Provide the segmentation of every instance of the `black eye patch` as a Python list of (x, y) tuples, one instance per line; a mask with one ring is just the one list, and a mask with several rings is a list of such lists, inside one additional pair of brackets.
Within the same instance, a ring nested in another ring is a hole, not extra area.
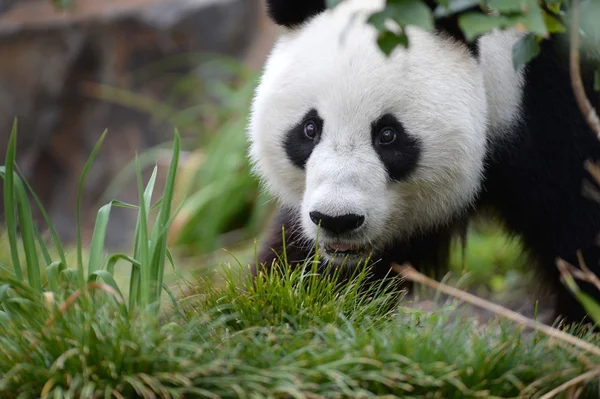
[(287, 156), (293, 164), (301, 169), (304, 169), (307, 161), (315, 147), (319, 143), (323, 129), (324, 122), (315, 109), (311, 109), (302, 119), (299, 123), (290, 129), (286, 134), (283, 145)]
[(417, 167), (421, 153), (421, 142), (416, 138), (408, 135), (400, 122), (391, 114), (385, 114), (371, 124), (371, 129), (372, 143), (386, 169), (391, 180), (396, 181), (400, 181), (407, 178)]

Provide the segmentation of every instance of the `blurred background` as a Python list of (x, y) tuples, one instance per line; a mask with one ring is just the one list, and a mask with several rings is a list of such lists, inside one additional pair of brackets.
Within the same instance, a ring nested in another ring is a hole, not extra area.
[[(245, 131), (251, 98), (263, 63), (279, 31), (266, 16), (262, 0), (0, 0), (0, 152), (3, 158), (14, 117), (18, 118), (18, 166), (43, 202), (62, 239), (72, 243), (75, 238), (75, 208), (78, 184), (84, 164), (101, 134), (107, 129), (108, 135), (86, 181), (82, 210), (84, 243), (89, 241), (99, 207), (113, 199), (137, 203), (137, 188), (133, 163), (136, 152), (145, 168), (146, 180), (156, 164), (163, 180), (168, 166), (174, 129), (178, 127), (184, 142), (176, 193), (176, 203), (186, 199), (172, 226), (169, 243), (184, 269), (200, 273), (219, 263), (233, 258), (243, 264), (252, 259), (255, 243), (269, 218), (273, 205), (250, 173), (247, 160)], [(453, 259), (458, 276), (468, 270), (476, 288), (499, 293), (521, 281), (522, 274), (515, 266), (519, 257), (517, 243), (507, 241), (493, 224), (479, 224), (472, 229), (466, 255), (458, 248)], [(130, 248), (137, 212), (113, 207), (106, 245), (116, 250)], [(0, 261), (9, 253), (0, 249)]]

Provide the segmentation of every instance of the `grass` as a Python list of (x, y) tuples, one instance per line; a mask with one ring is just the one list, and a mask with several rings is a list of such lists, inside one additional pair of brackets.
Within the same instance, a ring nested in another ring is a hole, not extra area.
[[(256, 288), (240, 286), (239, 269), (228, 269), (224, 271), (225, 286), (213, 286), (209, 279), (202, 282), (202, 294), (181, 299), (181, 315), (171, 315), (160, 323), (151, 314), (127, 315), (113, 293), (87, 291), (69, 306), (59, 309), (42, 301), (37, 292), (20, 281), (3, 280), (3, 306), (10, 310), (10, 321), (0, 324), (0, 390), (4, 397), (144, 397), (266, 398), (287, 397), (367, 398), (388, 395), (406, 398), (510, 398), (524, 392), (525, 397), (535, 397), (586, 371), (598, 359), (559, 346), (536, 334), (523, 336), (519, 328), (502, 322), (480, 327), (454, 314), (450, 306), (436, 313), (424, 313), (408, 308), (386, 312), (393, 297), (383, 289), (371, 300), (357, 289), (367, 273), (360, 273), (354, 283), (343, 287), (309, 272), (285, 272), (283, 278), (273, 272)], [(54, 303), (62, 303), (77, 290), (66, 290)], [(598, 387), (592, 383), (588, 392)]]
[[(118, 398), (147, 397), (260, 398), (353, 398), (386, 397), (421, 398), (489, 398), (540, 397), (570, 380), (597, 371), (598, 360), (593, 354), (559, 344), (538, 333), (524, 334), (519, 325), (496, 321), (482, 326), (455, 310), (452, 302), (433, 312), (418, 311), (403, 298), (395, 308), (398, 297), (384, 285), (366, 286), (367, 271), (363, 270), (349, 284), (341, 285), (310, 270), (291, 270), (283, 265), (282, 272), (265, 275), (254, 284), (246, 284), (245, 269), (238, 263), (221, 268), (220, 284), (210, 277), (187, 282), (187, 295), (175, 297), (164, 283), (166, 266), (174, 260), (166, 246), (169, 228), (181, 206), (173, 202), (180, 147), (176, 134), (166, 185), (161, 197), (153, 201), (156, 171), (144, 186), (138, 164), (136, 172), (140, 203), (136, 205), (113, 201), (100, 208), (91, 242), (86, 246), (79, 238), (75, 256), (68, 254), (49, 223), (50, 243), (33, 226), (25, 182), (21, 180), (14, 165), (17, 134), (14, 126), (3, 170), (9, 263), (0, 274), (0, 398)], [(110, 254), (102, 242), (112, 206), (124, 206), (139, 215), (132, 254)], [(117, 264), (132, 264), (128, 288), (115, 279)], [(597, 392), (598, 384), (594, 379), (579, 382), (583, 395)], [(100, 140), (83, 172), (81, 185), (99, 148)], [(596, 336), (573, 330), (597, 346)], [(160, 301), (163, 289), (171, 296), (171, 302)]]

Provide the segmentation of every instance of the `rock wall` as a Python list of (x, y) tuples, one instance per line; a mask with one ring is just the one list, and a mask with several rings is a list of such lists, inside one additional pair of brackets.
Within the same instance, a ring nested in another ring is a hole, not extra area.
[[(276, 32), (265, 18), (262, 0), (75, 0), (75, 9), (61, 12), (54, 9), (49, 0), (0, 0), (0, 145), (0, 150), (3, 155), (14, 116), (19, 119), (18, 164), (45, 204), (61, 236), (68, 241), (74, 237), (76, 188), (83, 166), (96, 141), (104, 129), (109, 129), (109, 134), (89, 176), (85, 190), (84, 213), (88, 226), (92, 224), (99, 204), (95, 202), (110, 181), (132, 158), (135, 151), (142, 151), (172, 137), (172, 126), (152, 123), (150, 115), (133, 107), (103, 100), (96, 95), (104, 87), (112, 87), (161, 99), (168, 85), (159, 78), (144, 82), (132, 78), (133, 72), (165, 57), (189, 53), (218, 53), (246, 61), (253, 67), (260, 66)], [(130, 234), (134, 215), (130, 212), (117, 210), (112, 219), (107, 245), (121, 245)], [(123, 199), (136, 202), (136, 190), (130, 190)], [(178, 73), (191, 73), (193, 66), (179, 68)]]

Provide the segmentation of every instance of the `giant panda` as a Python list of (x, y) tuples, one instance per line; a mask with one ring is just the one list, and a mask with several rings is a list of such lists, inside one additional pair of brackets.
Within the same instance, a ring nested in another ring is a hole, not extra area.
[[(507, 233), (521, 239), (529, 265), (537, 271), (537, 285), (548, 289), (555, 297), (555, 313), (567, 322), (582, 322), (586, 312), (563, 285), (555, 262), (559, 257), (577, 265), (576, 251), (581, 250), (589, 268), (600, 273), (596, 236), (600, 231), (600, 205), (583, 194), (582, 186), (588, 176), (583, 163), (600, 158), (600, 144), (578, 109), (569, 78), (568, 49), (563, 33), (541, 43), (541, 51), (528, 65), (514, 70), (511, 49), (523, 33), (513, 30), (493, 31), (470, 43), (462, 36), (455, 18), (438, 19), (434, 32), (407, 26), (408, 48), (399, 46), (387, 57), (377, 46), (377, 32), (366, 19), (384, 6), (384, 0), (346, 0), (330, 10), (325, 8), (325, 0), (267, 0), (268, 14), (283, 30), (269, 55), (252, 102), (248, 128), (249, 156), (254, 171), (279, 205), (260, 249), (254, 275), (273, 266), (284, 252), (290, 265), (302, 264), (314, 254), (317, 241), (321, 262), (351, 270), (368, 258), (374, 279), (389, 277), (391, 264), (408, 262), (418, 269), (439, 270), (447, 265), (451, 240), (463, 236), (467, 222), (484, 211), (500, 219)], [(583, 64), (582, 74), (588, 98), (594, 98), (592, 69)], [(583, 289), (599, 300), (597, 289), (584, 284)]]

